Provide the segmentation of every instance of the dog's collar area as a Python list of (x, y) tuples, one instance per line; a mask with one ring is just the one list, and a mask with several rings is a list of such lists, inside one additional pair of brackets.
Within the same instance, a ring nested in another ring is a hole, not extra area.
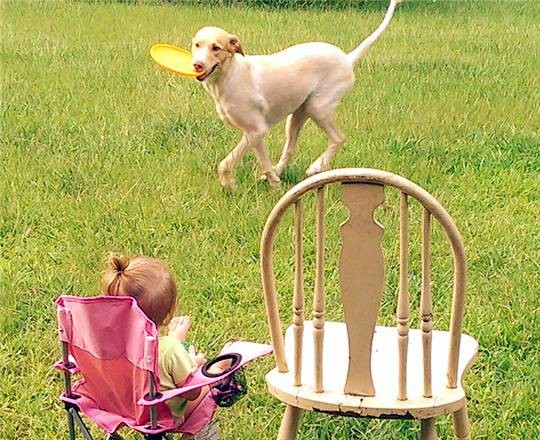
[(207, 71), (201, 75), (197, 76), (196, 79), (200, 81), (203, 81), (209, 77), (215, 70), (219, 65), (219, 63), (217, 63), (208, 71)]

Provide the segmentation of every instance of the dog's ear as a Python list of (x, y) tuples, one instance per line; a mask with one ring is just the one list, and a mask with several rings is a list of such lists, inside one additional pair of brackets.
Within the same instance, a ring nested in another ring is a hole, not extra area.
[(239, 40), (237, 36), (231, 35), (229, 41), (228, 46), (228, 50), (231, 54), (238, 53), (242, 55), (243, 56), (245, 55)]

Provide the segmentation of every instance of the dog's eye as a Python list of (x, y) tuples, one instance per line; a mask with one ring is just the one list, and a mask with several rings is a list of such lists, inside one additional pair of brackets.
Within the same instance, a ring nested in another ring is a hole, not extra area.
[(199, 43), (195, 43), (195, 47), (198, 48), (200, 48), (200, 44)]
[(212, 48), (213, 51), (216, 52), (222, 49), (218, 46), (217, 45), (213, 45)]

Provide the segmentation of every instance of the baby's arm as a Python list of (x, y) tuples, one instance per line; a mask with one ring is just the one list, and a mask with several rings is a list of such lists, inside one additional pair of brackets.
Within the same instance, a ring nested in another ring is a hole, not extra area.
[(182, 342), (186, 341), (189, 330), (191, 326), (191, 318), (188, 316), (180, 316), (178, 317), (173, 317), (168, 325), (168, 335), (173, 337)]
[(197, 368), (204, 364), (206, 361), (206, 359), (203, 353), (197, 352), (194, 346), (190, 345), (188, 349), (188, 352), (191, 358), (195, 364)]
[[(182, 386), (186, 379), (188, 379), (193, 370), (199, 366), (198, 362), (204, 363), (205, 361), (204, 357), (201, 353), (199, 357), (194, 358), (195, 349), (191, 345), (187, 351), (178, 340), (178, 343), (174, 345), (172, 352), (172, 356), (169, 360), (168, 365), (168, 369), (170, 372), (173, 383), (178, 387)], [(182, 394), (182, 398), (191, 401), (197, 400), (201, 392), (200, 388), (185, 394)], [(170, 332), (168, 336), (172, 336)]]
[[(193, 345), (190, 345), (189, 348), (188, 353), (192, 360), (195, 364), (197, 369), (206, 362), (206, 359), (202, 353), (197, 353)], [(190, 401), (194, 401), (200, 396), (202, 389), (200, 388), (190, 392), (181, 396)], [(207, 390), (205, 393), (206, 394)]]
[(173, 317), (168, 325), (168, 335), (176, 339), (184, 345), (184, 347), (197, 367), (198, 367), (205, 363), (206, 359), (204, 355), (197, 352), (194, 346), (189, 344), (186, 340), (187, 339), (187, 335), (191, 326), (191, 318), (188, 316), (180, 316), (178, 317)]

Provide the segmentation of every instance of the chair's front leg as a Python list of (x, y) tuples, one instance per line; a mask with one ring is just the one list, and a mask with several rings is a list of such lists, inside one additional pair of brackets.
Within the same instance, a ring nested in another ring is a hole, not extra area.
[(421, 422), (421, 440), (437, 440), (437, 435), (435, 425), (435, 418), (431, 418), (427, 419), (422, 419)]
[(66, 411), (68, 421), (69, 439), (70, 440), (76, 440), (75, 428), (74, 424), (74, 420), (73, 416), (69, 410), (68, 408)]
[(467, 404), (465, 402), (462, 408), (452, 414), (453, 418), (453, 422), (455, 435), (455, 438), (459, 440), (471, 440), (469, 420), (468, 417)]
[(92, 436), (91, 435), (79, 414), (75, 408), (72, 407), (68, 410), (81, 432), (85, 440), (93, 440)]
[(278, 435), (278, 440), (295, 440), (298, 432), (300, 423), (304, 410), (300, 408), (295, 407), (291, 405), (287, 405), (285, 411), (281, 424), (280, 429)]

